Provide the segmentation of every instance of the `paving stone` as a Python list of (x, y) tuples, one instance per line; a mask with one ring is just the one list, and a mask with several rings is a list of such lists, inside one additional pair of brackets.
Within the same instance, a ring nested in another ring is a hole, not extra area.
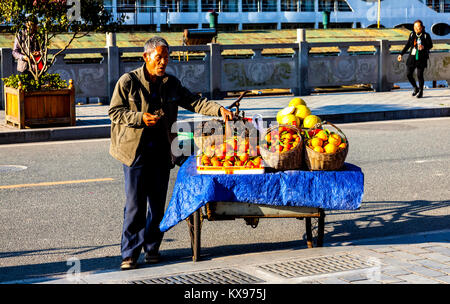
[(436, 253), (420, 254), (421, 257), (437, 261), (437, 262), (446, 263), (450, 263), (450, 256), (447, 256), (440, 253), (438, 253), (434, 252)]
[(378, 281), (370, 280), (360, 280), (362, 281), (357, 281), (352, 284), (382, 284)]
[(422, 260), (414, 261), (414, 262), (426, 267), (438, 270), (447, 269), (448, 269), (449, 266), (447, 264), (439, 263), (435, 261), (427, 259)]
[(417, 284), (436, 284), (440, 283), (438, 281), (415, 274), (411, 274), (407, 275), (399, 276), (398, 278), (402, 280), (406, 281), (410, 283)]
[(444, 273), (439, 271), (433, 270), (429, 268), (421, 266), (413, 266), (413, 265), (407, 269), (410, 270), (410, 271), (424, 276), (431, 277), (438, 277), (443, 275)]
[(362, 249), (364, 250), (359, 250), (358, 249), (357, 254), (367, 259), (381, 259), (387, 256), (383, 253), (377, 252), (373, 249)]
[(417, 260), (423, 259), (423, 257), (406, 252), (402, 251), (398, 251), (394, 252), (387, 252), (387, 254), (399, 259), (408, 261)]
[(349, 282), (338, 278), (336, 277), (327, 277), (329, 278), (319, 279), (320, 284), (321, 283), (326, 284), (349, 284)]
[(397, 250), (392, 247), (382, 247), (380, 248), (375, 248), (371, 250), (381, 253), (391, 252), (395, 252)]
[(343, 276), (339, 276), (338, 278), (349, 282), (351, 283), (359, 281), (366, 280), (368, 279), (367, 274), (368, 273), (358, 273), (354, 274), (351, 274)]
[(427, 251), (428, 250), (442, 254), (450, 257), (450, 248), (439, 246), (435, 246), (431, 247), (427, 247)]
[(394, 268), (391, 268), (382, 270), (382, 274), (386, 274), (390, 276), (395, 276), (406, 275), (411, 274), (411, 272), (402, 268), (398, 267)]
[(404, 260), (403, 260), (389, 256), (385, 256), (387, 257), (381, 259), (381, 263), (385, 264), (385, 265), (401, 267), (406, 267), (410, 266), (410, 263)]
[(414, 245), (401, 246), (400, 250), (410, 252), (408, 253), (417, 254), (422, 254), (431, 253), (431, 251), (426, 249), (422, 247), (420, 247), (414, 244)]
[(438, 277), (434, 277), (434, 279), (441, 281), (447, 284), (450, 284), (450, 276), (446, 275), (447, 276)]
[[(383, 273), (382, 273), (378, 281), (384, 284), (390, 284), (400, 282), (404, 282), (404, 280), (402, 280), (394, 276), (387, 275)], [(400, 274), (403, 275), (410, 274), (410, 272), (404, 272)]]

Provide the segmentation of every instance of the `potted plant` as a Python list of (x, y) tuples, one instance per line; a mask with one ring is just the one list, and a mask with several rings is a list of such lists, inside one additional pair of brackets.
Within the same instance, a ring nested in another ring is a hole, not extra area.
[[(4, 84), (5, 112), (6, 122), (22, 128), (26, 126), (57, 124), (64, 124), (75, 125), (75, 101), (73, 81), (61, 80), (58, 74), (49, 74), (48, 70), (54, 63), (57, 57), (67, 49), (74, 40), (85, 36), (94, 31), (111, 31), (122, 22), (123, 18), (114, 21), (112, 16), (104, 7), (102, 1), (92, 0), (15, 0), (15, 1), (0, 1), (0, 23), (6, 24), (9, 30), (15, 34), (17, 45), (22, 55), (21, 60), (25, 58), (28, 71), (21, 74), (3, 78)], [(52, 39), (63, 33), (69, 33), (70, 37), (62, 48), (51, 54), (49, 50)]]

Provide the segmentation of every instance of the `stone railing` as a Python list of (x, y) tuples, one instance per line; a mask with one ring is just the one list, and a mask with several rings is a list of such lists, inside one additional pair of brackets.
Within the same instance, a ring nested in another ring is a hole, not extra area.
[[(385, 40), (356, 42), (308, 43), (305, 39), (305, 30), (298, 30), (298, 43), (276, 44), (222, 45), (214, 43), (200, 46), (171, 46), (172, 58), (167, 68), (167, 72), (178, 77), (184, 85), (192, 91), (216, 99), (224, 98), (226, 92), (275, 88), (291, 89), (292, 93), (300, 96), (310, 94), (315, 87), (361, 84), (371, 84), (376, 91), (389, 91), (394, 83), (407, 82), (405, 60), (397, 62), (398, 52), (391, 52), (391, 46), (404, 45), (405, 41), (389, 41)], [(103, 48), (79, 49), (68, 49), (57, 59), (50, 72), (60, 73), (63, 79), (73, 79), (76, 89), (76, 97), (78, 101), (88, 101), (92, 98), (108, 103), (116, 83), (121, 75), (142, 65), (141, 55), (144, 49), (134, 47), (120, 48), (115, 45), (115, 40), (110, 36), (107, 40), (108, 45)], [(429, 66), (425, 73), (425, 80), (445, 80), (450, 84), (450, 51), (431, 52)], [(11, 49), (1, 48), (0, 53), (0, 77), (6, 77), (17, 72)], [(96, 60), (73, 62), (63, 59), (65, 55), (81, 55), (94, 58)], [(246, 50), (247, 56), (227, 56), (226, 53)], [(318, 49), (332, 47), (338, 51), (325, 53), (313, 51)], [(373, 50), (366, 52), (353, 52), (352, 47), (364, 47)], [(434, 44), (450, 44), (450, 40), (434, 40)], [(0, 87), (2, 99), (0, 109), (4, 109), (3, 85)]]

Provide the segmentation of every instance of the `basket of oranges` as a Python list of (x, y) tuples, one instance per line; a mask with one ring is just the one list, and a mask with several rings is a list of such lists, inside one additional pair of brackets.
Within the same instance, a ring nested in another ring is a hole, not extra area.
[[(342, 168), (348, 152), (349, 144), (345, 134), (337, 127), (331, 123), (326, 121), (317, 124), (305, 132), (306, 139), (305, 142), (305, 162), (309, 170), (320, 170), (327, 171), (338, 170)], [(336, 132), (331, 131), (322, 126), (329, 125), (338, 131)]]
[(302, 162), (302, 157), (303, 143), (300, 129), (293, 125), (282, 125), (271, 127), (267, 130), (260, 146), (260, 152), (266, 166), (279, 170), (285, 170), (300, 169)]

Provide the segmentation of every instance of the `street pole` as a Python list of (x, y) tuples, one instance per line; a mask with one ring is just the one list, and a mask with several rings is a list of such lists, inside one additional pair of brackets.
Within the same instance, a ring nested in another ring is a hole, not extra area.
[(379, 30), (380, 26), (380, 12), (381, 0), (378, 0), (378, 6), (377, 21), (377, 27)]

